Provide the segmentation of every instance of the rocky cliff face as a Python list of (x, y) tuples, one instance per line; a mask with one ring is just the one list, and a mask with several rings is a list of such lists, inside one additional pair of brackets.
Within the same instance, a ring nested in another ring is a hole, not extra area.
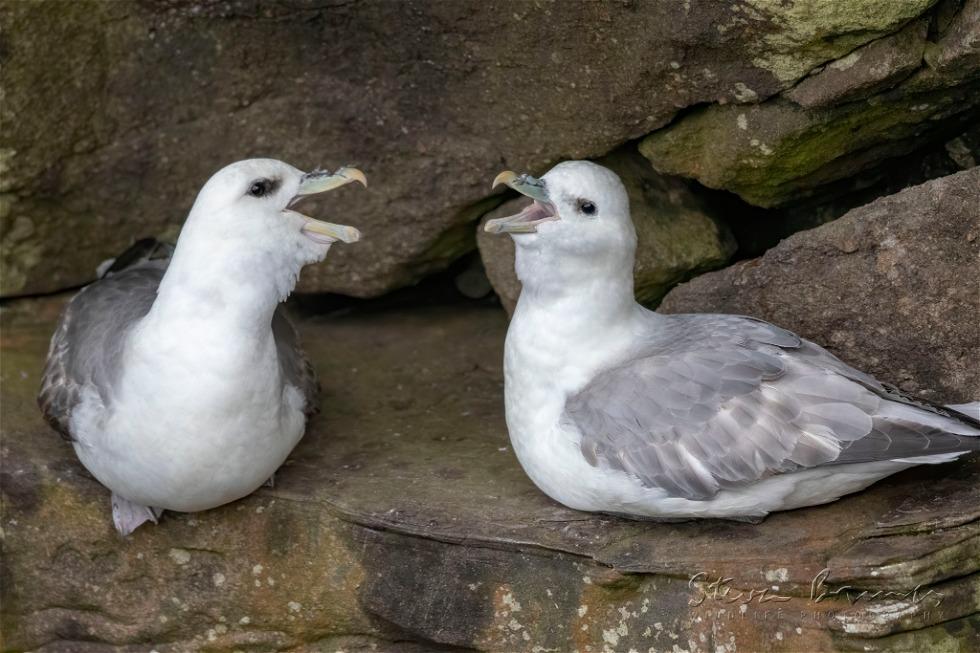
[[(519, 296), (511, 239), (480, 233), (479, 222), (527, 202), (487, 188), (504, 167), (539, 174), (565, 158), (593, 158), (619, 172), (628, 189), (640, 245), (635, 272), (638, 299), (667, 312), (743, 312), (792, 328), (887, 382), (939, 402), (980, 400), (980, 167), (980, 0), (692, 0), (633, 2), (209, 0), (0, 2), (0, 295), (7, 298), (64, 290), (92, 280), (96, 266), (141, 236), (175, 237), (199, 187), (218, 167), (247, 156), (275, 156), (304, 168), (356, 164), (370, 175), (370, 190), (340, 190), (310, 213), (359, 226), (365, 238), (303, 273), (301, 291), (375, 297), (417, 282), (465, 258), (467, 269), (456, 281), (469, 297), (487, 293), (475, 249), (501, 302), (510, 311)], [(368, 304), (330, 297), (301, 297), (298, 324), (324, 385), (322, 411), (271, 487), (215, 511), (171, 515), (123, 540), (112, 531), (107, 493), (41, 419), (34, 402), (49, 335), (66, 296), (6, 300), (0, 308), (0, 650), (45, 652), (422, 651), (863, 651), (980, 650), (980, 464), (974, 459), (901, 474), (830, 505), (774, 515), (758, 525), (708, 521), (658, 525), (570, 511), (546, 499), (525, 476), (509, 447), (503, 412), (501, 358), (507, 318), (490, 299), (427, 308), (444, 296), (419, 289)]]
[[(779, 205), (858, 171), (875, 171), (889, 158), (948, 135), (976, 113), (977, 0), (866, 0), (843, 3), (697, 0), (655, 3), (366, 2), (342, 3), (173, 0), (166, 2), (114, 3), (92, 1), (1, 4), (3, 89), (0, 161), (3, 227), (1, 293), (8, 296), (52, 291), (90, 281), (98, 264), (141, 235), (174, 237), (202, 181), (224, 164), (248, 156), (275, 156), (305, 168), (357, 163), (373, 180), (370, 193), (338, 192), (321, 208), (324, 215), (357, 224), (366, 236), (357, 247), (338, 248), (328, 263), (305, 274), (302, 290), (373, 296), (416, 281), (475, 248), (474, 223), (501, 199), (488, 193), (487, 182), (502, 166), (539, 173), (561, 159), (601, 156), (636, 138), (655, 168), (737, 193), (760, 206)], [(714, 252), (691, 269), (717, 264)], [(710, 235), (691, 249), (712, 248)]]

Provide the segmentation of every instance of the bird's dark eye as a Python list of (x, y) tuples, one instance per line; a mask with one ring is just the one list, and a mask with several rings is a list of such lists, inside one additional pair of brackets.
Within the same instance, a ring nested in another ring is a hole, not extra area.
[(580, 212), (586, 215), (594, 215), (597, 210), (596, 205), (592, 202), (588, 200), (579, 200), (578, 204), (578, 208)]
[(248, 190), (248, 194), (254, 197), (262, 197), (268, 194), (273, 187), (273, 183), (267, 179), (260, 179), (252, 182)]

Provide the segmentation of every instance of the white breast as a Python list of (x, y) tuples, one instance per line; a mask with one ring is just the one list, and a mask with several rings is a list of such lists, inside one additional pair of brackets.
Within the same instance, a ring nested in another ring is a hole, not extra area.
[(506, 418), (513, 448), (525, 472), (540, 489), (554, 499), (570, 507), (583, 510), (609, 510), (610, 497), (625, 492), (636, 494), (637, 484), (623, 474), (606, 472), (590, 465), (580, 452), (581, 436), (576, 427), (562, 420), (567, 397), (583, 388), (597, 371), (619, 356), (628, 342), (629, 320), (623, 320), (618, 329), (597, 329), (592, 333), (577, 331), (575, 339), (565, 337), (564, 329), (569, 321), (554, 310), (540, 311), (526, 301), (515, 313), (507, 335), (504, 364)]
[(109, 407), (102, 407), (97, 396), (89, 396), (72, 416), (79, 459), (105, 486), (131, 501), (145, 505), (181, 511), (194, 511), (212, 508), (250, 493), (271, 476), (301, 437), (304, 429), (303, 399), (298, 390), (282, 383), (272, 333), (256, 338), (228, 338), (187, 325), (168, 323), (166, 330), (149, 327), (135, 335), (127, 350), (118, 394)]

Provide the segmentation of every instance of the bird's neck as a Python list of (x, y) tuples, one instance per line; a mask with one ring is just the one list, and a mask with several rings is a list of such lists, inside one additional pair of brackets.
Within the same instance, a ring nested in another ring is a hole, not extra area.
[(191, 325), (196, 330), (220, 330), (225, 333), (269, 334), (273, 314), (278, 304), (286, 298), (295, 285), (301, 266), (282, 252), (250, 246), (239, 242), (192, 238), (193, 233), (184, 233), (176, 246), (173, 257), (158, 290), (158, 294), (148, 318), (159, 324), (183, 323)]
[(525, 285), (507, 333), (504, 358), (505, 390), (509, 421), (524, 419), (535, 425), (556, 417), (562, 406), (552, 402), (556, 396), (566, 396), (580, 390), (600, 371), (615, 365), (629, 355), (639, 334), (646, 335), (658, 317), (636, 303), (632, 295), (632, 283), (627, 278), (615, 283), (597, 281), (559, 289), (550, 284), (543, 288), (532, 283)]
[(517, 247), (515, 269), (523, 286), (519, 302), (525, 313), (548, 317), (549, 328), (569, 339), (578, 342), (596, 331), (623, 324), (639, 309), (634, 297), (633, 264), (632, 256), (618, 257), (614, 256), (579, 259), (551, 256), (547, 250)]
[(621, 322), (636, 309), (632, 281), (631, 277), (616, 283), (599, 279), (587, 280), (569, 287), (549, 282), (538, 284), (524, 283), (519, 301), (529, 311), (552, 315), (555, 322), (555, 328), (571, 337), (581, 336), (586, 331)]
[(605, 277), (579, 280), (573, 284), (562, 284), (548, 280), (538, 283), (525, 281), (508, 336), (509, 345), (545, 355), (532, 358), (555, 363), (555, 373), (571, 364), (585, 363), (581, 352), (588, 351), (594, 353), (596, 365), (600, 363), (601, 353), (616, 351), (618, 342), (628, 342), (631, 334), (642, 328), (641, 322), (646, 321), (651, 313), (635, 302), (633, 294), (632, 274), (616, 278)]

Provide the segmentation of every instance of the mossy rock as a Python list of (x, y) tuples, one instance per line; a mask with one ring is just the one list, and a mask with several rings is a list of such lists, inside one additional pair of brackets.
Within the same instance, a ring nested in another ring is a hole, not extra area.
[[(214, 171), (236, 159), (269, 155), (305, 168), (354, 164), (367, 171), (372, 188), (340, 191), (324, 201), (323, 217), (355, 224), (365, 236), (355, 247), (335, 248), (328, 260), (304, 273), (302, 290), (372, 297), (418, 281), (474, 249), (470, 221), (488, 196), (487, 182), (500, 167), (542, 170), (562, 159), (599, 157), (668, 123), (678, 111), (701, 104), (759, 102), (787, 88), (812, 69), (886, 34), (927, 11), (932, 0), (793, 1), (600, 3), (531, 4), (502, 11), (497, 4), (466, 2), (255, 3), (250, 0), (139, 2), (1, 0), (3, 86), (0, 150), (2, 245), (0, 294), (7, 296), (49, 292), (91, 281), (100, 262), (119, 253), (137, 237), (174, 237), (199, 188)], [(962, 61), (954, 51), (936, 60)]]
[(938, 0), (852, 0), (845, 2), (830, 0), (748, 0), (740, 5), (741, 13), (749, 20), (763, 20), (772, 27), (761, 37), (755, 63), (788, 83), (798, 80), (819, 64), (836, 59), (865, 43), (888, 34), (932, 7)]
[(712, 188), (730, 190), (749, 202), (762, 207), (780, 206), (819, 192), (822, 186), (848, 177), (888, 159), (909, 153), (928, 142), (953, 134), (957, 127), (976, 118), (980, 104), (980, 82), (936, 90), (930, 71), (921, 72), (889, 92), (873, 98), (827, 108), (806, 109), (786, 99), (774, 99), (755, 106), (710, 106), (689, 114), (676, 123), (644, 138), (638, 147), (657, 171), (694, 178)]

